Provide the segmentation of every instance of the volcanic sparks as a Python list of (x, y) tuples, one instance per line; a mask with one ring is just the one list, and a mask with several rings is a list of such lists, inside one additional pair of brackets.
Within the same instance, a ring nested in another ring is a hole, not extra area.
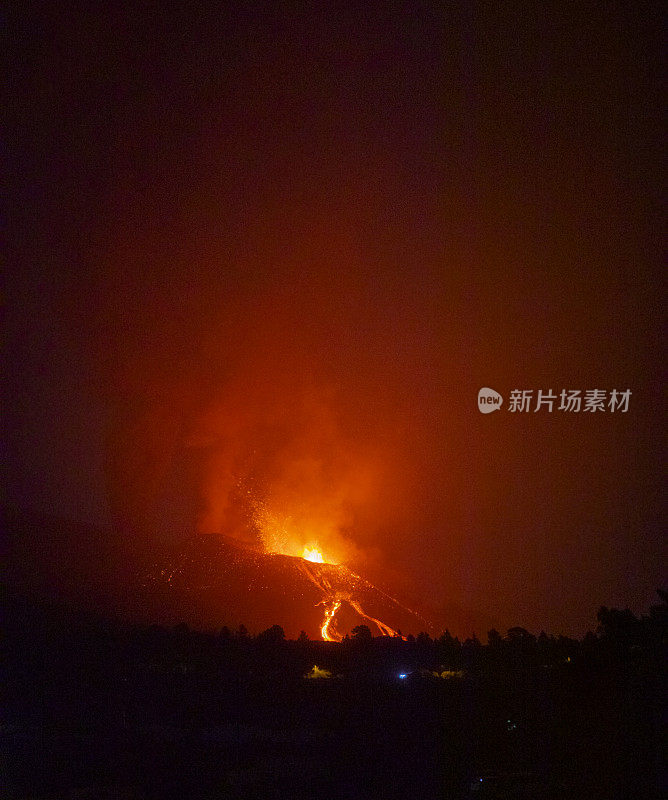
[[(190, 538), (178, 549), (162, 556), (142, 578), (150, 602), (159, 597), (166, 606), (176, 609), (175, 619), (184, 620), (182, 608), (196, 608), (198, 617), (213, 625), (231, 608), (237, 610), (237, 619), (246, 619), (254, 629), (261, 630), (270, 618), (294, 630), (305, 629), (309, 635), (331, 642), (342, 641), (356, 625), (367, 624), (373, 636), (396, 636), (400, 630), (433, 630), (432, 624), (342, 563), (313, 562), (297, 556), (261, 552), (256, 548), (246, 547), (223, 535), (207, 534)], [(285, 606), (276, 606), (279, 596), (285, 597)], [(316, 540), (305, 539), (311, 547)]]
[[(337, 630), (335, 617), (344, 602), (363, 619), (375, 626), (383, 636), (396, 636), (401, 635), (384, 622), (366, 613), (360, 603), (356, 588), (365, 581), (337, 559), (333, 559), (329, 547), (326, 558), (320, 547), (321, 536), (316, 539), (312, 534), (313, 529), (321, 530), (323, 526), (306, 517), (298, 503), (293, 514), (275, 510), (266, 497), (259, 497), (251, 490), (246, 490), (251, 509), (251, 517), (265, 551), (269, 555), (283, 555), (297, 558), (300, 570), (323, 596), (318, 605), (324, 606), (324, 617), (319, 631), (324, 641), (341, 641), (344, 635)], [(323, 536), (326, 542), (332, 537), (327, 535), (336, 527), (325, 523)], [(394, 598), (388, 598), (395, 604)]]

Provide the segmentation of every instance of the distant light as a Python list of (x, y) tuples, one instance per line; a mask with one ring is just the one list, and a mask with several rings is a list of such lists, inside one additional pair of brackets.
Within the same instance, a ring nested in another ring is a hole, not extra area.
[(401, 679), (405, 679), (407, 676), (407, 674), (405, 673), (401, 673), (397, 676)]
[(332, 677), (332, 671), (314, 665), (312, 669), (304, 676), (307, 679), (328, 679)]

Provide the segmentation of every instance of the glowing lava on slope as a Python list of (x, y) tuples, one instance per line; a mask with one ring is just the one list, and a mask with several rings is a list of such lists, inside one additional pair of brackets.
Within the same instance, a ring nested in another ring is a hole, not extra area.
[[(310, 537), (307, 532), (315, 527), (304, 520), (296, 520), (292, 516), (274, 513), (265, 501), (255, 500), (253, 518), (258, 530), (266, 552), (270, 555), (296, 556), (303, 574), (318, 590), (323, 596), (318, 605), (323, 604), (325, 615), (319, 631), (324, 641), (341, 641), (344, 635), (337, 630), (335, 618), (337, 613), (345, 603), (364, 620), (372, 623), (383, 636), (400, 636), (398, 632), (387, 624), (365, 612), (360, 603), (360, 598), (353, 595), (353, 588), (362, 582), (361, 578), (344, 565), (329, 557), (325, 558), (316, 540)], [(303, 546), (296, 544), (308, 536), (310, 543)], [(324, 565), (320, 570), (309, 565)]]
[[(322, 556), (322, 561), (307, 560), (301, 556), (266, 552), (244, 546), (237, 541), (219, 534), (204, 534), (185, 539), (174, 550), (160, 553), (152, 568), (140, 578), (144, 588), (141, 600), (142, 614), (151, 609), (150, 620), (170, 624), (186, 621), (190, 624), (211, 626), (247, 624), (251, 629), (261, 630), (278, 623), (293, 635), (302, 629), (327, 641), (339, 641), (357, 625), (368, 624), (373, 635), (393, 636), (402, 628), (404, 632), (435, 631), (431, 623), (341, 563), (331, 563), (329, 551), (316, 548)], [(312, 551), (314, 539), (310, 538), (307, 549)]]
[(325, 604), (325, 619), (321, 628), (321, 634), (324, 641), (338, 641), (341, 637), (336, 634), (334, 634), (329, 631), (329, 627), (336, 613), (341, 605), (342, 601), (338, 600), (334, 600), (331, 604)]
[[(322, 599), (318, 605), (322, 604), (324, 608), (324, 619), (320, 629), (323, 640), (330, 641), (341, 641), (344, 635), (337, 630), (335, 619), (337, 613), (345, 603), (363, 619), (373, 624), (383, 636), (400, 636), (399, 632), (380, 620), (366, 613), (362, 607), (359, 599), (355, 597), (355, 588), (359, 585), (366, 583), (362, 578), (344, 565), (327, 563), (304, 558), (300, 566), (301, 570), (310, 582), (314, 584), (323, 595)], [(318, 564), (322, 563), (326, 569), (311, 566), (309, 562)], [(389, 598), (392, 602), (397, 603), (393, 598)]]

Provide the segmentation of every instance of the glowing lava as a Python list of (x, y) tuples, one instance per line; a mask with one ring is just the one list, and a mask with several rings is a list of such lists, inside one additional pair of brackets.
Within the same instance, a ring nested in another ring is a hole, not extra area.
[(325, 605), (325, 618), (321, 630), (321, 634), (324, 641), (340, 641), (342, 637), (338, 634), (329, 631), (329, 627), (336, 613), (341, 605), (341, 600), (332, 600), (330, 606)]
[(325, 563), (322, 553), (315, 547), (310, 549), (308, 547), (304, 547), (303, 554), (302, 556), (305, 560), (317, 563)]
[[(318, 605), (323, 605), (325, 614), (320, 630), (323, 641), (341, 641), (344, 637), (336, 628), (335, 617), (343, 603), (347, 603), (361, 617), (376, 627), (383, 636), (400, 636), (398, 632), (385, 623), (364, 611), (357, 596), (357, 588), (363, 584), (371, 585), (339, 561), (334, 561), (325, 558), (317, 543), (323, 539), (311, 538), (311, 531), (318, 528), (314, 523), (299, 515), (295, 518), (291, 515), (275, 512), (267, 500), (255, 497), (248, 489), (247, 494), (251, 495), (252, 520), (260, 535), (260, 539), (267, 554), (285, 555), (298, 558), (299, 568), (323, 596)], [(327, 534), (330, 529), (325, 525), (324, 540), (331, 541)], [(399, 605), (395, 599), (385, 595), (391, 602)], [(305, 540), (309, 543), (301, 546)]]
[[(333, 565), (326, 564), (325, 570), (318, 567), (311, 567), (302, 561), (301, 568), (306, 577), (314, 584), (324, 596), (318, 605), (323, 604), (325, 615), (320, 629), (323, 640), (328, 641), (339, 641), (343, 640), (343, 635), (336, 630), (335, 617), (344, 602), (349, 604), (362, 618), (374, 624), (383, 636), (401, 636), (398, 632), (380, 620), (366, 613), (357, 599), (352, 596), (357, 582), (363, 582), (361, 578), (344, 565)], [(348, 586), (345, 591), (340, 588), (341, 584)], [(304, 561), (315, 561), (304, 557)], [(326, 563), (318, 561), (314, 563)]]
[(376, 625), (384, 636), (389, 636), (394, 637), (401, 636), (405, 641), (405, 637), (399, 634), (400, 633), (381, 621), (365, 613), (358, 601), (350, 599), (348, 602), (357, 612), (361, 616)]

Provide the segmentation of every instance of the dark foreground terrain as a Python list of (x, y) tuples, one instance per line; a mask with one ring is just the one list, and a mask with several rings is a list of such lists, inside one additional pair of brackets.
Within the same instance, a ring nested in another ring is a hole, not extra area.
[(446, 634), (435, 640), (423, 634), (415, 640), (372, 638), (363, 626), (341, 644), (285, 640), (278, 626), (252, 638), (243, 630), (203, 634), (186, 628), (134, 627), (33, 605), (12, 597), (6, 603), (3, 719), (0, 734), (4, 798), (229, 798), (410, 799), (484, 797), (653, 798), (662, 797), (662, 714), (665, 704), (666, 603), (639, 620), (629, 613), (600, 609), (598, 636), (589, 635), (582, 641), (533, 635), (515, 627), (503, 638), (491, 630), (487, 646), (474, 639), (462, 643)]

